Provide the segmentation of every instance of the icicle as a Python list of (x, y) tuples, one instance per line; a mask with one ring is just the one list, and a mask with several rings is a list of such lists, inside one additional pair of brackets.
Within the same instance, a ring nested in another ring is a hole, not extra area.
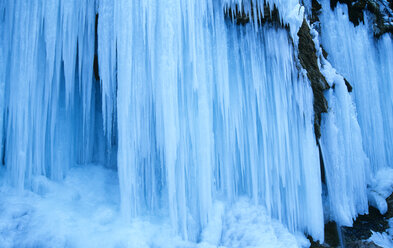
[[(383, 86), (385, 82), (390, 82), (393, 80), (389, 74), (384, 73), (384, 71), (391, 71), (391, 64), (387, 61), (381, 65), (378, 56), (378, 44), (374, 42), (370, 28), (367, 24), (361, 24), (355, 27), (349, 22), (346, 7), (343, 5), (338, 5), (334, 11), (323, 11), (321, 16), (322, 32), (322, 44), (329, 54), (329, 60), (332, 64), (353, 86), (354, 102), (355, 100), (358, 115), (358, 119), (362, 134), (363, 148), (366, 154), (370, 160), (371, 172), (375, 173), (378, 170), (387, 166), (392, 166), (388, 162), (388, 155), (393, 148), (385, 145), (390, 145), (390, 141), (384, 141), (389, 137), (384, 133), (391, 129), (385, 128), (392, 125), (384, 111), (392, 108), (391, 93), (385, 94), (388, 90)], [(330, 6), (328, 1), (323, 1), (323, 9), (329, 10)], [(386, 60), (389, 49), (386, 49), (383, 56), (380, 56), (382, 60)]]
[[(21, 189), (25, 186), (30, 187), (32, 178), (37, 175), (47, 175), (54, 179), (60, 179), (64, 177), (68, 167), (79, 160), (87, 161), (92, 159), (93, 136), (94, 128), (92, 120), (95, 111), (91, 105), (93, 101), (92, 76), (92, 68), (94, 48), (94, 21), (91, 17), (94, 13), (94, 2), (82, 2), (78, 4), (72, 1), (62, 2), (55, 0), (45, 1), (35, 0), (27, 3), (23, 1), (16, 1), (8, 2), (6, 6), (6, 16), (2, 27), (7, 35), (2, 46), (4, 50), (4, 61), (7, 65), (7, 76), (5, 80), (7, 98), (4, 99), (9, 113), (5, 121), (7, 130), (6, 163), (12, 182)], [(81, 129), (84, 137), (82, 142), (77, 138)], [(77, 65), (81, 66), (81, 71), (75, 71)], [(84, 86), (79, 92), (78, 82)], [(83, 50), (77, 51), (77, 42)], [(81, 112), (79, 108), (80, 103), (84, 104)], [(77, 18), (71, 17), (78, 13)], [(77, 52), (79, 60), (77, 63)]]
[[(368, 211), (367, 200), (367, 188), (374, 180), (375, 175), (381, 170), (391, 166), (391, 152), (393, 145), (391, 140), (392, 110), (392, 89), (390, 85), (393, 80), (392, 45), (391, 35), (386, 34), (377, 41), (373, 36), (372, 28), (367, 20), (369, 18), (365, 12), (365, 22), (355, 27), (348, 19), (348, 12), (345, 5), (338, 4), (334, 11), (330, 11), (330, 1), (322, 1), (323, 10), (320, 17), (321, 23), (321, 43), (327, 51), (329, 60), (339, 73), (345, 77), (346, 82), (331, 69), (330, 65), (325, 65), (326, 76), (334, 88), (327, 93), (330, 109), (329, 113), (323, 118), (323, 124), (325, 131), (322, 135), (321, 142), (324, 159), (330, 206), (330, 217), (342, 225), (351, 225), (354, 217)], [(352, 102), (352, 96), (356, 107), (356, 110)], [(349, 94), (348, 90), (354, 92)]]
[(293, 60), (293, 53), (285, 31), (278, 31), (265, 28), (260, 36), (248, 28), (241, 29), (226, 24), (221, 9), (216, 9), (212, 17), (209, 2), (205, 5), (179, 1), (148, 7), (132, 2), (118, 2), (114, 8), (115, 32), (117, 48), (117, 109), (119, 138), (118, 163), (123, 212), (130, 218), (141, 215), (144, 211), (155, 212), (162, 206), (166, 206), (173, 225), (187, 239), (196, 240), (200, 232), (208, 222), (214, 195), (224, 195), (233, 202), (241, 195), (249, 195), (256, 204), (264, 204), (271, 214), (288, 225), (290, 229), (307, 231), (319, 239), (323, 239), (323, 221), (318, 153), (313, 135), (312, 92), (306, 80), (298, 76)]
[(325, 75), (328, 82), (333, 88), (329, 89), (326, 95), (329, 105), (329, 112), (323, 115), (321, 129), (322, 129), (321, 144), (328, 192), (330, 216), (339, 225), (352, 226), (352, 219), (356, 218), (358, 214), (368, 213), (367, 190), (366, 176), (369, 171), (368, 159), (363, 151), (361, 131), (357, 121), (355, 107), (343, 78), (335, 73), (334, 69), (326, 62), (322, 71)]
[(384, 147), (386, 151), (387, 162), (386, 165), (392, 168), (393, 164), (393, 156), (392, 152), (393, 146), (393, 133), (392, 129), (393, 121), (393, 89), (392, 85), (393, 79), (393, 37), (389, 34), (385, 34), (378, 40), (376, 44), (377, 48), (377, 56), (380, 60), (376, 62), (379, 70), (378, 73), (379, 94), (381, 95), (381, 106), (384, 129)]
[[(4, 128), (5, 106), (5, 91), (6, 65), (6, 56), (5, 58), (6, 50), (6, 42), (7, 40), (5, 36), (0, 42), (0, 166), (3, 165), (4, 160), (3, 157), (5, 154), (3, 154), (4, 148), (4, 142), (3, 135), (5, 132), (3, 128)], [(4, 31), (5, 25), (4, 26), (5, 18), (5, 1), (4, 1), (0, 3), (0, 33), (5, 34), (5, 29)]]
[[(118, 145), (117, 164), (123, 213), (128, 220), (145, 215), (167, 214), (175, 230), (185, 239), (197, 241), (211, 218), (213, 206), (218, 199), (232, 203), (245, 196), (256, 206), (263, 206), (271, 216), (281, 221), (293, 232), (305, 232), (323, 241), (323, 219), (319, 159), (313, 128), (313, 97), (309, 82), (295, 60), (298, 30), (305, 13), (298, 0), (267, 0), (271, 10), (276, 6), (283, 24), (290, 24), (289, 30), (258, 25), (258, 16), (264, 15), (264, 2), (235, 0), (213, 1), (172, 0), (163, 2), (135, 1), (84, 0), (80, 1), (36, 0), (29, 1), (15, 0), (0, 3), (0, 32), (6, 35), (0, 44), (0, 130), (6, 130), (0, 140), (6, 140), (6, 164), (11, 182), (21, 189), (30, 186), (35, 175), (43, 175), (58, 180), (64, 177), (69, 167), (76, 163), (86, 164), (99, 158), (104, 134), (109, 147)], [(323, 117), (321, 145), (325, 166), (332, 218), (343, 225), (349, 225), (356, 214), (367, 212), (366, 191), (369, 173), (390, 165), (393, 159), (390, 152), (393, 147), (391, 128), (393, 109), (391, 94), (393, 45), (388, 34), (375, 42), (366, 23), (355, 28), (347, 21), (345, 9), (339, 6), (335, 12), (327, 11), (321, 15), (322, 41), (335, 68), (354, 86), (353, 93), (347, 93), (344, 79), (336, 73), (325, 72), (329, 82), (336, 87), (326, 93), (331, 111)], [(235, 14), (235, 5), (242, 6), (244, 13), (250, 17), (250, 25), (239, 26), (225, 20), (223, 6)], [(98, 13), (97, 46), (100, 82), (95, 82), (93, 71), (96, 14)], [(326, 64), (324, 70), (333, 70)], [(326, 0), (323, 7), (330, 8)]]
[(103, 0), (99, 2), (98, 31), (98, 48), (99, 72), (101, 80), (102, 94), (102, 107), (104, 127), (109, 142), (111, 142), (113, 130), (113, 126), (116, 103), (116, 52), (114, 32), (114, 9), (113, 2), (109, 0)]

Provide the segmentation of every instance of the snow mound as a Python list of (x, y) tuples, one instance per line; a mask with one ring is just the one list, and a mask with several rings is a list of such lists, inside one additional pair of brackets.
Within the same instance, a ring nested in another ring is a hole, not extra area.
[(375, 176), (371, 181), (370, 186), (368, 190), (368, 197), (370, 205), (378, 209), (381, 214), (385, 214), (388, 209), (388, 204), (387, 206), (386, 198), (390, 196), (393, 192), (393, 168), (386, 168), (378, 171)]

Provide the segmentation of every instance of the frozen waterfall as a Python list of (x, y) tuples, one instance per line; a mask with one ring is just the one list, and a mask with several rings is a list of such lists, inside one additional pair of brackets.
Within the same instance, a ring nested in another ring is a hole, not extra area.
[[(238, 0), (171, 0), (167, 1), (103, 0), (5, 0), (0, 2), (0, 163), (0, 194), (5, 200), (0, 200), (0, 218), (7, 219), (6, 215), (19, 216), (7, 208), (7, 202), (33, 206), (35, 210), (26, 210), (31, 221), (25, 228), (34, 241), (16, 242), (19, 236), (9, 228), (1, 234), (4, 227), (0, 222), (0, 243), (8, 247), (52, 246), (95, 247), (67, 230), (79, 227), (82, 214), (70, 214), (59, 223), (72, 219), (74, 224), (60, 224), (65, 235), (48, 241), (37, 241), (41, 235), (40, 231), (28, 232), (39, 219), (33, 214), (43, 208), (41, 217), (49, 227), (51, 218), (57, 218), (64, 211), (73, 211), (73, 203), (88, 219), (81, 222), (100, 233), (108, 227), (113, 228), (113, 244), (106, 240), (106, 247), (114, 246), (127, 237), (123, 228), (133, 228), (131, 234), (146, 236), (146, 247), (154, 247), (153, 237), (140, 233), (139, 228), (147, 228), (159, 234), (175, 237), (171, 242), (178, 247), (189, 247), (193, 244), (234, 247), (255, 246), (240, 240), (231, 240), (242, 228), (234, 229), (235, 225), (251, 226), (261, 230), (261, 239), (267, 247), (290, 247), (280, 243), (280, 235), (294, 247), (301, 246), (302, 235), (310, 235), (316, 240), (324, 241), (324, 223), (331, 220), (349, 227), (357, 216), (368, 212), (369, 202), (377, 207), (384, 205), (386, 197), (370, 191), (379, 170), (390, 172), (393, 160), (393, 87), (393, 45), (391, 33), (375, 39), (367, 23), (355, 27), (347, 19), (345, 6), (340, 4), (332, 11), (328, 0), (323, 0), (319, 30), (308, 21), (316, 52), (318, 67), (331, 88), (324, 92), (329, 112), (321, 114), (321, 138), (315, 135), (315, 97), (307, 71), (299, 61), (298, 32), (304, 18), (308, 20), (309, 4), (293, 0), (242, 1)], [(235, 15), (238, 5), (250, 19), (248, 24), (239, 25), (228, 18), (228, 11)], [(273, 11), (278, 11), (280, 23), (260, 21)], [(124, 247), (145, 247), (134, 240), (124, 242)], [(57, 215), (47, 213), (61, 205)], [(324, 59), (321, 46), (327, 50), (328, 56)], [(347, 79), (353, 87), (353, 92), (348, 91)], [(173, 247), (169, 244), (157, 243), (159, 247)], [(142, 218), (149, 223), (138, 226)], [(82, 230), (80, 235), (95, 235)], [(393, 182), (387, 187), (393, 191)], [(15, 195), (25, 200), (15, 200)], [(118, 215), (121, 220), (111, 220)], [(93, 238), (99, 245), (105, 244)]]

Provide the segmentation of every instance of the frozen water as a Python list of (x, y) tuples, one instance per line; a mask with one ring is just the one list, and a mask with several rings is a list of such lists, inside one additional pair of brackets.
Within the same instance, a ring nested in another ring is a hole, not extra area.
[[(56, 180), (64, 179), (70, 165), (101, 161), (113, 161), (107, 157), (117, 148), (117, 167), (120, 188), (121, 210), (127, 220), (162, 213), (168, 215), (172, 226), (186, 240), (197, 240), (210, 220), (215, 199), (221, 198), (234, 203), (240, 196), (248, 196), (254, 204), (265, 207), (268, 215), (278, 219), (292, 231), (306, 232), (318, 239), (323, 239), (323, 226), (319, 161), (313, 130), (312, 91), (303, 72), (299, 72), (290, 36), (285, 30), (265, 27), (256, 32), (252, 26), (238, 27), (226, 21), (222, 9), (223, 3), (211, 2), (173, 1), (162, 3), (127, 1), (47, 1), (35, 0), (30, 2), (10, 1), (2, 3), (2, 29), (6, 35), (3, 40), (1, 61), (6, 64), (5, 91), (6, 114), (5, 160), (7, 171), (6, 180), (21, 190), (35, 188), (33, 177), (42, 176)], [(282, 10), (283, 20), (299, 24), (304, 12), (294, 0), (288, 6), (279, 1), (275, 4)], [(96, 82), (93, 72), (96, 12), (97, 16), (97, 46), (100, 82)]]
[[(94, 247), (98, 246), (153, 247), (209, 247), (214, 246), (243, 247), (294, 247), (307, 245), (302, 234), (308, 234), (317, 240), (324, 240), (320, 157), (314, 133), (313, 96), (309, 81), (297, 58), (297, 33), (306, 11), (297, 1), (268, 0), (270, 8), (277, 7), (283, 24), (289, 24), (289, 30), (271, 25), (257, 27), (255, 18), (250, 25), (238, 26), (226, 19), (223, 9), (243, 2), (247, 13), (256, 17), (264, 13), (262, 1), (255, 1), (252, 9), (249, 1), (190, 1), (69, 0), (0, 1), (0, 109), (0, 153), (2, 168), (0, 240), (6, 246)], [(324, 0), (321, 18), (321, 37), (312, 29), (320, 68), (331, 87), (325, 94), (330, 111), (322, 116), (320, 145), (327, 191), (327, 220), (335, 220), (341, 225), (351, 225), (358, 214), (367, 212), (368, 201), (384, 212), (387, 207), (384, 199), (391, 190), (391, 183), (379, 184), (380, 177), (392, 163), (393, 135), (392, 67), (393, 47), (391, 36), (385, 35), (375, 41), (368, 21), (355, 28), (348, 20), (346, 6), (339, 5), (334, 11), (330, 10), (329, 1)], [(323, 58), (319, 41), (329, 53), (328, 61)], [(348, 93), (345, 78), (353, 85), (353, 93)], [(98, 162), (106, 167), (88, 165)]]
[[(373, 39), (373, 33), (371, 24), (369, 24), (367, 13), (365, 14), (366, 20), (364, 24), (362, 23), (356, 27), (348, 20), (348, 13), (345, 5), (339, 4), (334, 11), (323, 11), (321, 18), (321, 24), (322, 44), (329, 54), (328, 59), (337, 70), (342, 75), (353, 85), (353, 97), (356, 104), (358, 121), (361, 129), (363, 144), (363, 148), (370, 161), (371, 171), (373, 173), (384, 167), (393, 165), (392, 160), (392, 115), (393, 107), (391, 83), (393, 79), (392, 61), (393, 53), (393, 44), (390, 35), (386, 34), (378, 40)], [(329, 1), (323, 0), (323, 7), (325, 10), (330, 9)]]
[(12, 1), (2, 2), (2, 22), (1, 27), (3, 35), (1, 46), (2, 54), (0, 60), (2, 64), (1, 85), (4, 89), (5, 97), (0, 98), (5, 102), (6, 109), (1, 116), (5, 115), (4, 125), (5, 162), (10, 173), (7, 179), (21, 190), (25, 187), (30, 187), (32, 175), (44, 175), (56, 180), (62, 179), (70, 165), (77, 161), (83, 163), (100, 157), (93, 155), (97, 138), (95, 134), (95, 88), (92, 77), (93, 73), (94, 41), (94, 16), (95, 10), (94, 1), (83, 1), (79, 4), (75, 1), (35, 1)]
[(324, 60), (322, 70), (328, 83), (331, 87), (325, 94), (327, 100), (329, 104), (329, 109), (328, 113), (322, 115), (322, 120), (321, 127), (322, 131), (321, 142), (321, 148), (323, 157), (330, 208), (330, 219), (332, 219), (341, 225), (351, 226), (353, 218), (360, 214), (368, 213), (367, 188), (366, 174), (369, 167), (368, 159), (363, 151), (361, 131), (356, 116), (356, 110), (353, 101), (342, 76), (338, 75), (328, 62)]
[(207, 3), (174, 2), (150, 6), (127, 1), (116, 4), (114, 14), (118, 58), (117, 78), (118, 86), (117, 104), (119, 145), (118, 156), (118, 165), (123, 213), (129, 218), (148, 212), (153, 213), (165, 205), (173, 225), (186, 239), (195, 240), (210, 218), (213, 200), (218, 196), (234, 201), (240, 196), (245, 195), (250, 197), (254, 203), (265, 206), (269, 214), (279, 219), (293, 231), (305, 231), (323, 240), (323, 227), (319, 163), (318, 152), (313, 134), (312, 91), (303, 74), (299, 73), (293, 60), (295, 55), (286, 31), (265, 27), (256, 32), (249, 26), (241, 28), (225, 22), (222, 10)]
[[(307, 232), (319, 239), (323, 239), (323, 228), (320, 175), (318, 153), (313, 134), (312, 91), (303, 73), (298, 71), (292, 44), (286, 31), (265, 27), (258, 32), (250, 26), (241, 28), (225, 21), (222, 4), (208, 1), (199, 3), (179, 1), (160, 3), (128, 1), (46, 1), (36, 0), (31, 1), (8, 1), (2, 3), (2, 30), (5, 36), (2, 42), (2, 70), (0, 75), (4, 77), (5, 125), (5, 162), (7, 171), (5, 179), (20, 190), (37, 188), (36, 178), (41, 176), (56, 180), (64, 179), (70, 165), (101, 161), (113, 161), (107, 158), (113, 149), (117, 149), (117, 167), (120, 188), (121, 210), (127, 220), (145, 216), (168, 215), (172, 227), (186, 240), (198, 240), (213, 213), (215, 198), (221, 198), (233, 203), (241, 196), (248, 196), (254, 204), (265, 207), (268, 215), (276, 218), (293, 231)], [(277, 5), (283, 13), (283, 21), (296, 20), (299, 24), (304, 12), (294, 0), (287, 6), (278, 0)], [(98, 53), (100, 83), (93, 76), (94, 52)], [(96, 13), (98, 20), (96, 37), (95, 32)], [(95, 52), (95, 35), (98, 47)]]
[[(348, 13), (345, 5), (338, 5), (334, 11), (330, 11), (330, 1), (322, 1), (323, 9), (321, 17), (321, 43), (328, 53), (328, 59), (337, 70), (337, 74), (327, 61), (322, 70), (330, 84), (336, 86), (325, 94), (329, 103), (329, 113), (324, 116), (322, 126), (323, 131), (321, 141), (324, 158), (327, 184), (330, 203), (331, 218), (343, 225), (352, 225), (352, 219), (356, 218), (357, 214), (367, 213), (368, 209), (367, 200), (382, 212), (386, 212), (387, 208), (385, 199), (389, 194), (380, 195), (380, 186), (375, 185), (386, 185), (390, 188), (390, 183), (382, 183), (390, 180), (390, 170), (385, 168), (392, 166), (391, 152), (393, 148), (391, 136), (392, 125), (391, 112), (393, 108), (391, 84), (393, 77), (392, 49), (393, 45), (391, 37), (387, 34), (376, 40), (373, 36), (372, 27), (369, 23), (367, 13), (365, 13), (366, 21), (355, 28), (348, 18)], [(339, 72), (353, 87), (353, 93), (348, 93), (343, 77), (337, 75)]]

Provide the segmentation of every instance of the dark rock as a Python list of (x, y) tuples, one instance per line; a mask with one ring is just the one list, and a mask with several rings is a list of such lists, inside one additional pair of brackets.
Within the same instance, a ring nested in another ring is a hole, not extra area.
[(321, 113), (326, 113), (328, 109), (328, 105), (323, 93), (329, 86), (326, 80), (322, 74), (319, 69), (315, 45), (313, 41), (310, 33), (310, 29), (305, 19), (304, 19), (301, 27), (298, 32), (299, 42), (299, 53), (298, 57), (302, 66), (307, 72), (307, 76), (310, 81), (314, 96), (314, 104), (313, 102), (315, 116), (314, 121), (314, 129), (317, 141), (321, 137), (320, 128)]
[[(325, 232), (325, 241), (322, 245), (318, 242), (313, 241), (311, 237), (308, 237), (311, 243), (311, 248), (324, 248), (337, 247), (341, 247), (336, 222), (329, 222), (325, 224), (324, 234)], [(359, 236), (354, 235), (352, 236), (345, 236), (349, 234), (344, 231), (347, 230), (354, 229), (350, 227), (341, 227), (342, 233), (344, 238), (343, 243), (344, 243), (344, 247), (349, 248), (379, 248), (379, 246), (372, 242), (368, 242), (367, 240), (371, 235), (371, 231), (369, 235), (363, 235), (359, 232)], [(371, 227), (367, 226), (366, 229)]]
[[(379, 246), (372, 242), (366, 241), (371, 237), (372, 233), (371, 231), (378, 232), (385, 232), (389, 227), (388, 220), (393, 217), (393, 194), (386, 199), (388, 206), (388, 211), (383, 215), (380, 214), (379, 210), (373, 207), (369, 206), (369, 213), (365, 215), (359, 215), (354, 222), (352, 227), (341, 227), (342, 234), (344, 246), (347, 248), (379, 248)], [(339, 238), (337, 230), (337, 226), (334, 222), (330, 222), (325, 224), (325, 243), (321, 244), (318, 242), (313, 241), (311, 237), (308, 237), (311, 243), (311, 248), (341, 247), (340, 246)]]
[(326, 243), (331, 246), (336, 247), (340, 246), (340, 242), (338, 233), (337, 224), (334, 222), (329, 222), (325, 224), (325, 243)]
[(316, 141), (319, 151), (321, 174), (321, 181), (325, 183), (324, 164), (323, 157), (321, 152), (321, 148), (319, 143), (319, 139), (321, 136), (320, 123), (321, 125), (321, 114), (327, 112), (328, 108), (327, 100), (325, 98), (323, 91), (329, 88), (329, 86), (326, 80), (322, 74), (319, 69), (317, 56), (316, 52), (315, 44), (310, 33), (310, 29), (305, 19), (304, 18), (302, 25), (297, 34), (299, 38), (298, 51), (299, 51), (298, 55), (300, 62), (302, 66), (307, 72), (307, 77), (309, 78), (313, 92), (314, 125), (314, 129)]
[(328, 54), (326, 50), (322, 47), (322, 54), (326, 60), (328, 58)]
[(322, 244), (321, 244), (318, 242), (316, 242), (309, 238), (311, 242), (311, 248), (333, 247), (338, 247), (340, 246), (340, 242), (337, 230), (337, 226), (335, 222), (329, 222), (325, 224), (324, 229), (325, 242)]
[(370, 242), (358, 240), (358, 241), (351, 243), (346, 244), (345, 247), (348, 248), (383, 248), (379, 246), (372, 242)]
[(357, 218), (354, 222), (352, 227), (342, 227), (343, 234), (345, 243), (352, 243), (359, 240), (365, 240), (369, 238), (372, 234), (371, 230), (378, 232), (384, 232), (389, 226), (385, 216), (381, 215), (379, 211), (373, 207), (369, 207), (369, 214), (365, 215), (361, 215), (357, 217)]
[(100, 81), (99, 71), (98, 62), (98, 57), (96, 54), (94, 57), (93, 68), (95, 80)]
[(331, 0), (330, 2), (330, 6), (333, 11), (339, 1), (341, 3), (347, 5), (348, 9), (349, 20), (356, 26), (360, 24), (360, 22), (364, 22), (364, 16), (363, 11), (366, 7), (366, 0), (352, 1), (354, 0)]
[[(249, 13), (245, 11), (245, 6), (242, 4), (236, 4), (226, 7), (224, 13), (226, 18), (233, 22), (234, 22), (238, 25), (245, 25), (255, 19), (253, 11)], [(262, 25), (268, 23), (281, 28), (289, 29), (289, 26), (281, 21), (280, 14), (275, 4), (272, 9), (267, 1), (264, 1), (263, 6), (263, 16), (257, 16), (256, 18), (258, 25)], [(250, 5), (248, 9), (253, 9), (254, 3), (253, 1), (250, 1)], [(258, 3), (255, 2), (257, 9), (259, 9)]]
[[(326, 176), (324, 167), (324, 163), (322, 151), (319, 141), (317, 139), (317, 145), (319, 153), (320, 168), (321, 174), (321, 182), (326, 185)], [(315, 124), (314, 125), (315, 127)]]
[(329, 248), (332, 246), (328, 246), (330, 245), (323, 243), (325, 244), (321, 244), (318, 242), (312, 241), (314, 240), (310, 237), (308, 237), (308, 238), (310, 242), (311, 243), (310, 248)]
[(310, 23), (312, 24), (314, 23), (319, 22), (319, 16), (321, 12), (322, 6), (318, 1), (319, 0), (312, 0), (311, 5), (312, 3), (311, 10), (311, 14)]
[(364, 23), (364, 11), (369, 11), (374, 17), (374, 36), (377, 38), (386, 33), (390, 33), (393, 34), (393, 25), (385, 20), (393, 21), (393, 16), (392, 11), (393, 7), (392, 0), (389, 0), (389, 6), (386, 6), (379, 1), (381, 0), (330, 0), (330, 6), (332, 10), (336, 7), (338, 2), (342, 4), (346, 4), (348, 9), (349, 20), (356, 26), (360, 24), (361, 22)]
[[(354, 222), (352, 227), (342, 227), (344, 242), (346, 247), (380, 247), (373, 243), (368, 243), (365, 241), (371, 237), (372, 233), (371, 231), (378, 232), (385, 232), (389, 227), (388, 220), (393, 217), (393, 194), (387, 198), (388, 207), (388, 211), (384, 215), (380, 214), (379, 210), (371, 206), (369, 208), (369, 213), (365, 215), (359, 215)], [(359, 243), (361, 240), (363, 243)]]
[[(362, 241), (357, 241), (353, 243), (351, 243), (346, 245), (345, 248), (383, 248), (379, 246), (372, 242)], [(331, 246), (327, 244), (321, 244), (316, 242), (312, 242), (310, 248), (333, 248), (331, 247), (337, 248), (341, 246), (337, 245), (339, 246)]]
[(386, 220), (387, 219), (393, 218), (393, 194), (391, 195), (386, 199), (388, 207), (388, 211), (386, 212), (384, 216), (385, 216)]
[(95, 52), (93, 66), (93, 71), (95, 80), (99, 82), (100, 80), (99, 72), (98, 55), (98, 51), (97, 53), (98, 47), (98, 39), (97, 34), (98, 24), (98, 20), (99, 16), (97, 12), (95, 19)]
[(344, 81), (347, 88), (348, 92), (352, 92), (353, 88), (351, 84), (344, 78)]

